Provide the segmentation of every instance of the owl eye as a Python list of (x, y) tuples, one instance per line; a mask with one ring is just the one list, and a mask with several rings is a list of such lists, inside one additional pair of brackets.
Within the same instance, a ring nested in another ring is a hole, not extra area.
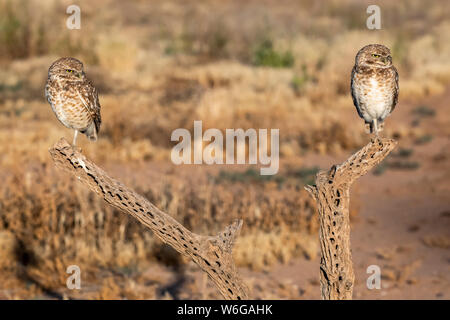
[(381, 56), (377, 54), (372, 54), (373, 57), (378, 58)]
[(66, 72), (71, 73), (74, 71), (70, 69), (66, 69)]

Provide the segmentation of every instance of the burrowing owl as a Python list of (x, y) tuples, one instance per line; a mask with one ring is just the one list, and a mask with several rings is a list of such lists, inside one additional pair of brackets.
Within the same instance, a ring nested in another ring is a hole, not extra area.
[(354, 104), (360, 117), (364, 119), (366, 124), (370, 129), (370, 133), (377, 133), (383, 129), (383, 122), (388, 115), (393, 111), (397, 103), (399, 90), (398, 79), (398, 73), (396, 69), (392, 64), (392, 59), (390, 51), (386, 46), (378, 44), (371, 44), (360, 49), (356, 56), (355, 61), (351, 76), (351, 91)]
[(97, 90), (86, 77), (83, 68), (83, 63), (74, 58), (67, 57), (59, 59), (52, 64), (49, 69), (47, 82), (45, 88), (45, 95), (59, 121), (67, 127), (75, 130), (73, 144), (75, 147), (78, 131), (84, 134), (92, 141), (96, 141), (99, 131), (101, 122), (100, 107)]

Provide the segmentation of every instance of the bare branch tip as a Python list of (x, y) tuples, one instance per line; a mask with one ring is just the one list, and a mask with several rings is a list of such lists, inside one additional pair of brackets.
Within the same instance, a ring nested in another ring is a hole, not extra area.
[(316, 185), (305, 185), (304, 188), (315, 200), (316, 198), (316, 193), (317, 189)]

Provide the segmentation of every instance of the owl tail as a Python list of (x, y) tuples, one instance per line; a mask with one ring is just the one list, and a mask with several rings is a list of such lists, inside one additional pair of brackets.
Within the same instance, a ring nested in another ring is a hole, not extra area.
[(97, 130), (95, 122), (93, 121), (84, 131), (80, 131), (87, 136), (90, 141), (97, 141)]

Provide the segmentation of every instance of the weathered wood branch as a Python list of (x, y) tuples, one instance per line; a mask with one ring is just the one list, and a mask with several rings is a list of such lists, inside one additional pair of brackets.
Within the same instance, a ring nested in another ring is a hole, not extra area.
[(72, 147), (63, 137), (49, 151), (56, 165), (77, 177), (81, 183), (102, 197), (110, 204), (134, 217), (147, 227), (153, 231), (156, 236), (182, 254), (189, 257), (210, 277), (225, 299), (248, 299), (248, 289), (237, 274), (232, 255), (232, 247), (242, 225), (242, 220), (237, 220), (216, 236), (203, 236), (191, 232), (173, 218), (156, 207), (146, 199), (110, 176), (104, 171)]
[(340, 165), (335, 165), (328, 171), (320, 171), (316, 177), (316, 185), (312, 186), (308, 185), (305, 188), (318, 203), (319, 219), (319, 237), (321, 250), (320, 273), (321, 293), (322, 299), (331, 300), (339, 300), (352, 299), (354, 283), (354, 275), (351, 256), (350, 239), (349, 205), (350, 199), (350, 187), (356, 180), (382, 161), (395, 147), (397, 143), (391, 139), (385, 139), (373, 138), (370, 143), (361, 149)]

